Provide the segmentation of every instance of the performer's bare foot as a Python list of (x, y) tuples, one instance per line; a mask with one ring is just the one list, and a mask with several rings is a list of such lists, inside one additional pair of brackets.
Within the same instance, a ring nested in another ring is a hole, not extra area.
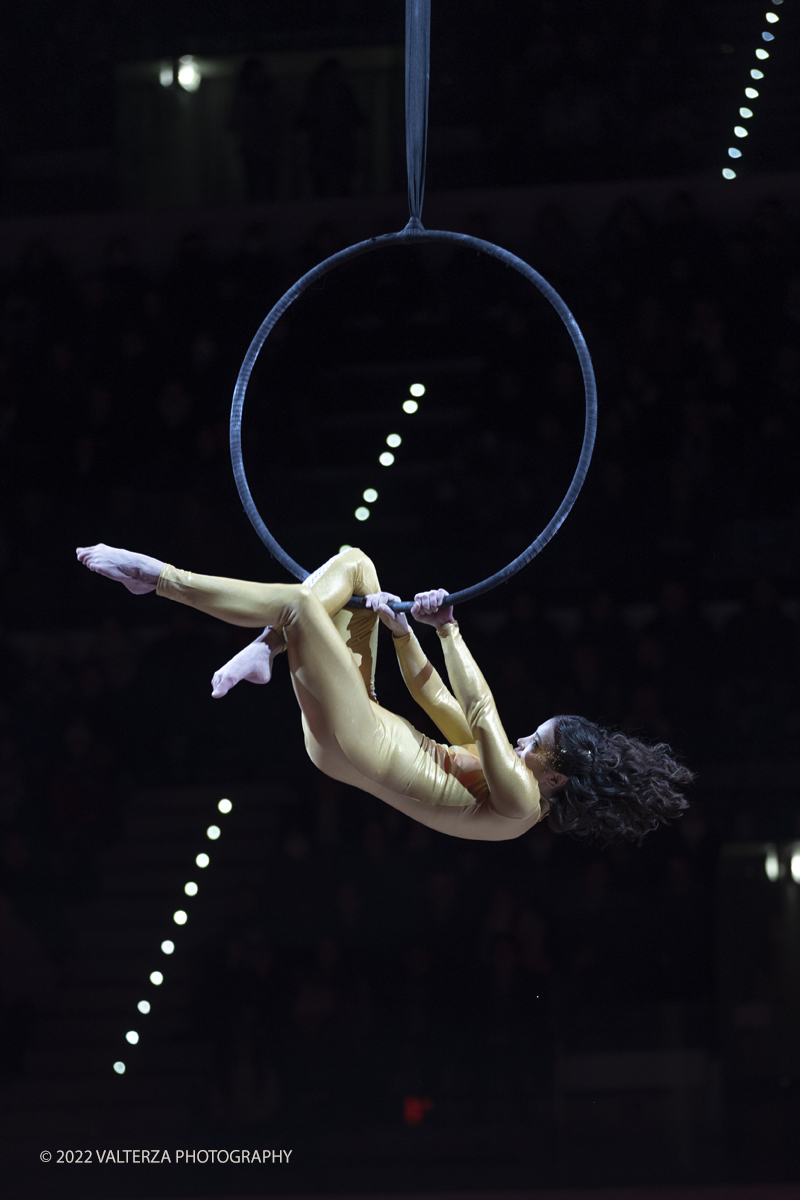
[(108, 546), (102, 543), (88, 548), (77, 548), (76, 553), (78, 560), (91, 570), (111, 579), (121, 582), (133, 594), (142, 594), (154, 591), (164, 563), (151, 557)]
[(272, 662), (275, 656), (286, 649), (286, 645), (281, 634), (268, 626), (259, 638), (239, 652), (214, 675), (212, 681), (212, 698), (223, 698), (231, 688), (243, 680), (263, 685), (271, 680)]

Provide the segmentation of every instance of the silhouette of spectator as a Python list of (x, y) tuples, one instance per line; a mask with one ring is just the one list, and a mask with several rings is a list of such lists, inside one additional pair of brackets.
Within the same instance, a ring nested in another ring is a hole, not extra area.
[[(48, 952), (61, 956), (70, 949), (70, 938), (62, 922), (63, 898), (54, 883), (47, 859), (33, 841), (33, 835), (29, 837), (17, 832), (9, 832), (4, 838), (0, 832), (0, 892), (9, 898), (18, 917), (33, 928), (46, 946)], [(40, 839), (42, 831), (40, 827), (36, 832)]]
[(800, 253), (800, 233), (796, 222), (787, 215), (782, 200), (776, 197), (766, 197), (757, 201), (745, 229), (751, 239), (756, 253), (763, 262), (771, 282), (775, 283), (785, 278), (797, 261)]
[(37, 335), (51, 336), (57, 331), (63, 329), (67, 320), (74, 293), (73, 284), (66, 266), (46, 241), (39, 239), (29, 244), (24, 251), (19, 264), (10, 274), (10, 292), (22, 299), (21, 313), (25, 312), (24, 322), (28, 322)]
[(317, 915), (320, 911), (322, 882), (315, 853), (307, 836), (297, 825), (292, 825), (282, 840), (282, 858), (275, 871), (273, 902), (285, 914), (282, 920), (282, 945), (300, 947), (307, 944), (317, 926)]
[(536, 214), (531, 233), (530, 260), (558, 292), (565, 286), (578, 286), (577, 276), (583, 247), (581, 234), (574, 226), (566, 210), (560, 204), (551, 202), (544, 205)]
[(214, 328), (217, 320), (219, 267), (202, 230), (196, 229), (188, 232), (181, 238), (172, 264), (166, 277), (163, 294), (165, 306), (170, 315), (170, 340), (179, 339), (180, 346), (171, 345), (171, 353), (186, 353), (185, 348), (199, 332), (207, 332)]
[(209, 680), (213, 670), (212, 647), (205, 629), (187, 608), (176, 611), (166, 632), (148, 645), (144, 653), (134, 690), (136, 703), (132, 706), (138, 738), (156, 764), (153, 769), (167, 783), (174, 781), (186, 782), (204, 779), (209, 753), (213, 750), (207, 733)]
[(113, 326), (119, 330), (126, 326), (137, 326), (143, 315), (145, 297), (150, 286), (147, 275), (136, 261), (133, 244), (128, 236), (113, 238), (106, 249), (104, 265), (100, 277), (104, 286), (106, 310)]
[(37, 1017), (50, 995), (55, 980), (53, 969), (33, 931), (17, 917), (8, 896), (0, 891), (0, 1080), (18, 1079), (24, 1075), (27, 1055), (32, 1045)]
[(290, 1019), (281, 1050), (281, 1080), (290, 1116), (304, 1127), (315, 1129), (328, 1124), (337, 1111), (339, 1097), (349, 1076), (346, 1041), (341, 1037), (338, 1016), (338, 999), (331, 979), (318, 976), (300, 978), (291, 1006)]
[(653, 638), (663, 647), (664, 665), (662, 676), (670, 710), (674, 712), (681, 706), (686, 706), (690, 715), (689, 725), (699, 715), (705, 702), (708, 674), (714, 660), (715, 651), (712, 631), (699, 612), (687, 586), (679, 580), (672, 579), (664, 583), (659, 594), (657, 614), (642, 633)]
[(172, 489), (192, 483), (192, 465), (191, 458), (193, 425), (191, 419), (193, 415), (193, 398), (181, 379), (173, 377), (167, 380), (159, 391), (155, 416), (158, 421), (154, 450), (149, 465), (153, 484), (158, 487), (160, 481), (168, 480)]
[(713, 992), (713, 940), (708, 907), (693, 875), (691, 865), (683, 856), (673, 855), (668, 859), (665, 880), (656, 904), (654, 929), (651, 925), (651, 935), (657, 950), (659, 975), (653, 994), (660, 999), (695, 1000)]
[(309, 162), (314, 195), (319, 197), (348, 196), (353, 193), (359, 158), (358, 130), (366, 125), (366, 120), (340, 61), (333, 56), (322, 62), (313, 73), (308, 82), (304, 107), (298, 121), (299, 127), (309, 131)]
[(618, 967), (620, 958), (625, 954), (623, 907), (612, 890), (609, 865), (606, 859), (596, 858), (583, 868), (583, 874), (578, 887), (573, 886), (563, 896), (557, 912), (558, 926), (554, 943), (562, 970), (565, 997), (573, 1006), (582, 1007), (613, 1002), (617, 997), (620, 983)]
[(600, 149), (603, 132), (607, 122), (608, 98), (584, 73), (568, 70), (563, 77), (548, 93), (545, 99), (540, 128), (542, 142), (546, 148), (547, 158), (562, 179), (577, 179), (584, 170), (579, 164), (588, 158), (590, 162), (595, 162)]
[(582, 608), (581, 637), (587, 640), (594, 646), (601, 669), (607, 676), (625, 680), (630, 674), (633, 656), (633, 638), (631, 630), (620, 610), (616, 597), (607, 587), (588, 598)]
[(442, 1018), (437, 992), (438, 978), (432, 951), (419, 939), (404, 947), (396, 964), (388, 1008), (396, 1034), (394, 1076), (404, 1092), (431, 1091), (435, 1071), (436, 1037)]
[(60, 757), (53, 769), (50, 779), (50, 811), (56, 836), (63, 845), (89, 857), (106, 837), (111, 827), (116, 797), (116, 775), (111, 751), (97, 739), (95, 731), (81, 718), (72, 721), (64, 732)]
[(94, 639), (93, 652), (101, 664), (110, 687), (115, 691), (124, 691), (131, 686), (137, 671), (139, 655), (138, 647), (117, 616), (110, 616), (103, 621)]
[(256, 202), (274, 201), (278, 193), (281, 169), (286, 153), (289, 123), (287, 108), (263, 60), (255, 55), (244, 60), (240, 69), (233, 97), (228, 127), (237, 138), (246, 181), (248, 200)]
[(342, 947), (357, 958), (363, 951), (368, 940), (367, 923), (362, 894), (355, 882), (346, 879), (336, 887), (334, 897), (334, 907), (331, 917), (333, 936)]
[(671, 739), (672, 733), (672, 725), (664, 711), (664, 699), (660, 689), (656, 684), (643, 682), (633, 688), (630, 708), (621, 722), (623, 728), (635, 735), (641, 735), (654, 742)]
[[(250, 338), (279, 298), (284, 281), (285, 268), (283, 263), (270, 247), (268, 241), (268, 228), (262, 221), (248, 225), (244, 232), (241, 246), (223, 271), (223, 291), (229, 319), (235, 326), (228, 336), (235, 335), (236, 339)], [(270, 353), (271, 336), (265, 349)]]
[(278, 1104), (279, 1091), (276, 1064), (279, 1054), (277, 1030), (285, 1022), (287, 1010), (285, 970), (279, 969), (277, 957), (269, 941), (260, 892), (247, 879), (240, 879), (234, 886), (229, 909), (215, 944), (205, 950), (193, 998), (194, 1017), (203, 1033), (210, 1036), (213, 1043), (213, 1063), (209, 1103), (215, 1116), (228, 1120), (269, 1120)]
[(667, 202), (663, 221), (657, 235), (662, 268), (668, 282), (668, 290), (675, 306), (684, 304), (689, 297), (717, 286), (722, 253), (718, 231), (714, 224), (699, 213), (694, 197), (689, 192), (681, 191), (674, 194)]
[(335, 1104), (337, 1118), (347, 1124), (354, 1117), (361, 1119), (374, 1109), (374, 1059), (375, 1007), (373, 997), (374, 988), (362, 964), (345, 953), (333, 937), (325, 935), (317, 940), (310, 962), (300, 970), (298, 1002), (304, 988), (306, 1004), (315, 997), (323, 996), (331, 1007), (330, 1013), (333, 1035), (340, 1042), (340, 1051), (347, 1066), (346, 1086), (339, 1086)]
[(117, 461), (121, 446), (109, 389), (101, 384), (89, 389), (88, 395), (84, 395), (70, 439), (74, 447), (71, 469), (71, 481), (75, 494), (80, 495), (85, 502), (91, 502), (92, 492), (98, 485), (108, 483), (117, 476)]
[(744, 611), (730, 621), (725, 631), (726, 656), (737, 676), (752, 673), (775, 679), (784, 677), (791, 661), (790, 652), (797, 623), (784, 613), (778, 589), (772, 580), (763, 577), (753, 585)]
[(553, 969), (547, 949), (548, 922), (537, 912), (527, 908), (520, 912), (514, 927), (514, 939), (519, 950), (519, 960), (521, 967), (533, 977), (537, 983), (543, 983), (552, 973)]
[(651, 283), (656, 262), (657, 252), (657, 243), (652, 221), (638, 202), (632, 199), (624, 199), (617, 204), (608, 218), (600, 235), (598, 244), (599, 256), (603, 268), (617, 278), (625, 289), (638, 292)]
[(482, 1085), (479, 1092), (485, 1099), (485, 1117), (491, 1121), (521, 1120), (527, 1115), (534, 1090), (534, 1078), (548, 1074), (549, 1056), (545, 1050), (547, 1065), (543, 1070), (533, 1051), (534, 1042), (544, 1040), (536, 1037), (537, 1027), (546, 1021), (547, 1003), (536, 975), (523, 969), (517, 944), (511, 937), (499, 937), (491, 948), (488, 965), (479, 986), (480, 1040)]
[(27, 767), (16, 739), (10, 731), (0, 730), (0, 832), (7, 828), (13, 827), (16, 819), (23, 809), (28, 794)]
[(486, 913), (480, 924), (481, 959), (485, 962), (489, 961), (492, 947), (498, 940), (512, 937), (515, 924), (519, 911), (519, 902), (509, 886), (498, 886), (492, 893)]

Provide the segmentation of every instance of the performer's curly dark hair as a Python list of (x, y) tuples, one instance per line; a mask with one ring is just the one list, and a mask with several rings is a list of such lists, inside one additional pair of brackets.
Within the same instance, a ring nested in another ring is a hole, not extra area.
[(680, 815), (690, 805), (679, 790), (692, 782), (694, 774), (676, 759), (671, 748), (663, 743), (651, 745), (621, 732), (612, 732), (580, 716), (556, 716), (556, 746), (551, 757), (554, 768), (567, 776), (567, 782), (552, 796), (548, 824), (555, 833), (569, 833), (588, 841), (598, 840), (605, 844), (625, 840), (641, 843), (646, 834)]

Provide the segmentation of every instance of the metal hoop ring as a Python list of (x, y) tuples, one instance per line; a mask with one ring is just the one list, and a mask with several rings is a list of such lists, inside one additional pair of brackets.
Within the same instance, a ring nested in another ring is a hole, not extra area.
[[(256, 508), (248, 486), (242, 461), (241, 422), (246, 389), (256, 360), (271, 330), (290, 305), (314, 283), (335, 268), (361, 255), (387, 246), (424, 242), (448, 242), (477, 250), (516, 270), (533, 284), (553, 306), (567, 329), (579, 358), (585, 390), (585, 430), (578, 465), (564, 499), (553, 518), (527, 549), (504, 568), (481, 582), (446, 597), (445, 604), (460, 603), (476, 597), (508, 580), (537, 555), (557, 532), (572, 508), (587, 474), (596, 436), (597, 414), (596, 384), (590, 355), (582, 334), (572, 314), (556, 291), (530, 266), (513, 254), (489, 242), (465, 234), (426, 230), (413, 217), (404, 231), (375, 237), (353, 245), (331, 256), (309, 271), (285, 293), (268, 314), (254, 337), (241, 366), (234, 391), (230, 422), (230, 447), (235, 482), (246, 513), (261, 540), (284, 567), (302, 582), (309, 574), (282, 549), (265, 525)], [(397, 611), (409, 611), (413, 602), (401, 601), (391, 605)], [(360, 598), (354, 597), (351, 605), (358, 605)]]

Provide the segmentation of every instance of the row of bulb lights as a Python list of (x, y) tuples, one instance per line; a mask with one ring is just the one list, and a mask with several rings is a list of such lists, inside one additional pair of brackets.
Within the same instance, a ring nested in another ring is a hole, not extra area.
[[(742, 125), (736, 125), (733, 130), (736, 137), (742, 139), (748, 137), (748, 129)], [(748, 100), (758, 99), (759, 93), (756, 87), (749, 86), (744, 89)], [(750, 77), (755, 81), (761, 81), (764, 77), (764, 72), (757, 67), (750, 70)], [(728, 154), (731, 159), (738, 159), (742, 157), (742, 151), (736, 146), (728, 147)], [(730, 166), (722, 169), (723, 178), (730, 180), (736, 178), (737, 173)], [(746, 120), (752, 118), (753, 112), (750, 107), (742, 106), (739, 110), (740, 116)], [(756, 58), (762, 62), (769, 58), (769, 52), (762, 48), (757, 48), (755, 52)], [(779, 16), (773, 12), (766, 12), (766, 20), (769, 25), (773, 25), (779, 21)], [(768, 30), (761, 33), (762, 40), (766, 42), (773, 42), (774, 34)], [(784, 0), (771, 0), (776, 6), (782, 4)]]
[[(186, 910), (178, 909), (173, 914), (173, 921), (178, 927), (187, 924), (188, 916)], [(198, 868), (205, 869), (210, 865), (210, 856), (204, 851), (196, 856), (195, 863)], [(213, 823), (206, 830), (206, 836), (211, 841), (216, 841), (221, 835), (221, 828)], [(140, 1039), (139, 1030), (131, 1029), (125, 1033), (125, 1040), (132, 1046), (137, 1045)], [(170, 939), (164, 939), (160, 948), (163, 954), (169, 956), (175, 952), (175, 942)], [(165, 980), (162, 971), (155, 970), (150, 973), (150, 983), (159, 988)], [(189, 881), (184, 885), (184, 892), (189, 898), (197, 895), (199, 889), (197, 882)], [(138, 1012), (146, 1017), (151, 1011), (151, 1002), (142, 998), (137, 1005)], [(229, 814), (232, 809), (232, 802), (225, 798), (220, 800), (217, 806), (221, 814)], [(126, 1063), (120, 1060), (113, 1063), (113, 1069), (119, 1076), (126, 1072)]]
[[(398, 449), (402, 442), (401, 434), (392, 432), (385, 438), (385, 445), (390, 448), (381, 452), (378, 457), (378, 461), (382, 467), (388, 467), (394, 464), (395, 460), (394, 450)], [(419, 408), (419, 400), (425, 393), (426, 389), (423, 384), (416, 383), (411, 385), (409, 389), (410, 395), (402, 404), (402, 409), (405, 414), (411, 415), (417, 412)], [(366, 521), (370, 516), (370, 509), (368, 505), (377, 501), (379, 493), (374, 487), (368, 487), (362, 494), (362, 498), (367, 504), (357, 506), (354, 515), (359, 522)], [(341, 552), (352, 547), (346, 544), (340, 547)]]

